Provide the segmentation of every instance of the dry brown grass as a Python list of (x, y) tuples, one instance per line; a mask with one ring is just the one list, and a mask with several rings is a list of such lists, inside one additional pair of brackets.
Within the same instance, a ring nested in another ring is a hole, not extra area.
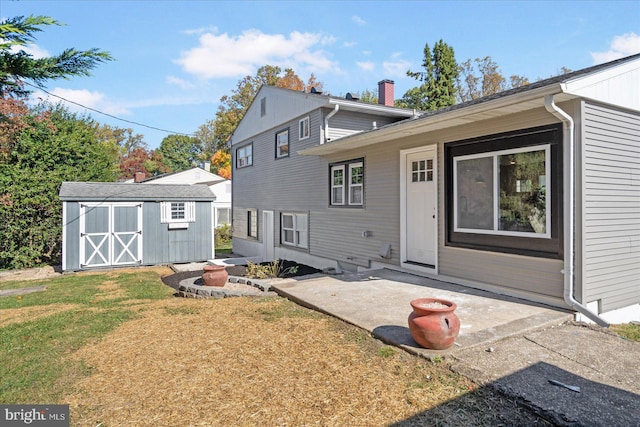
[[(386, 425), (431, 408), (466, 391), (423, 361), (409, 357), (399, 352), (390, 357), (373, 356), (358, 344), (357, 332), (341, 330), (331, 324), (337, 321), (294, 307), (291, 303), (274, 298), (260, 301), (242, 298), (213, 301), (179, 300), (157, 302), (147, 306), (141, 318), (128, 322), (96, 345), (84, 348), (76, 354), (94, 369), (94, 374), (80, 382), (76, 391), (65, 397), (72, 409), (72, 418), (82, 425), (163, 425)], [(293, 317), (276, 314), (283, 310), (301, 311)], [(437, 387), (423, 387), (428, 375)]]
[[(545, 422), (489, 389), (476, 390), (472, 382), (451, 372), (442, 364), (436, 364), (385, 345), (354, 326), (301, 307), (280, 297), (204, 300), (175, 298), (156, 300), (129, 299), (119, 300), (123, 293), (107, 272), (107, 279), (98, 287), (101, 298), (114, 299), (115, 303), (94, 310), (131, 310), (139, 315), (134, 319), (127, 321), (97, 342), (93, 341), (70, 355), (69, 366), (88, 366), (92, 372), (88, 377), (84, 371), (62, 386), (66, 390), (58, 403), (70, 403), (72, 426), (311, 426), (381, 426), (393, 424), (404, 427), (419, 425), (539, 425)], [(54, 304), (3, 311), (13, 316), (14, 322), (73, 309), (74, 305)]]
[(76, 304), (50, 304), (52, 305), (40, 306), (33, 306), (21, 308), (7, 309), (3, 310), (0, 319), (0, 328), (16, 323), (29, 321), (37, 319), (57, 313), (74, 309), (80, 306)]

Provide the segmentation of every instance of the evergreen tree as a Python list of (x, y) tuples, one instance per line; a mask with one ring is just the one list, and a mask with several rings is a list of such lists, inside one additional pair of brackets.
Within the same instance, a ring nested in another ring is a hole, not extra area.
[(456, 62), (453, 48), (449, 46), (441, 39), (434, 46), (433, 50), (426, 44), (423, 52), (424, 56), (422, 64), (424, 71), (407, 71), (407, 75), (421, 82), (420, 85), (407, 91), (400, 100), (396, 101), (397, 106), (405, 108), (413, 108), (424, 111), (432, 111), (454, 105), (456, 101), (456, 81), (458, 74), (458, 66)]
[(90, 71), (100, 63), (113, 59), (108, 53), (94, 48), (86, 51), (80, 51), (73, 48), (65, 49), (62, 53), (50, 57), (36, 58), (19, 48), (35, 40), (34, 33), (42, 31), (42, 26), (63, 24), (47, 16), (32, 16), (26, 17), (20, 16), (0, 21), (0, 93), (3, 97), (9, 95), (24, 96), (30, 92), (24, 89), (23, 81), (31, 81), (34, 85), (42, 86), (48, 80), (67, 78), (71, 76), (88, 76)]

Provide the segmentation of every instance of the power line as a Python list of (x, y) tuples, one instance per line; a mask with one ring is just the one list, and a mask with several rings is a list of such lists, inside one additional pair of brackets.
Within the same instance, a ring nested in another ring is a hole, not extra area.
[(101, 114), (120, 121), (151, 129), (163, 132), (170, 134), (175, 134), (189, 136), (195, 136), (192, 134), (168, 130), (125, 119), (98, 110), (70, 100), (58, 95), (49, 92), (41, 87), (31, 84), (27, 82), (22, 82), (25, 84), (32, 87), (37, 89), (49, 95), (67, 102), (81, 107), (99, 114)]

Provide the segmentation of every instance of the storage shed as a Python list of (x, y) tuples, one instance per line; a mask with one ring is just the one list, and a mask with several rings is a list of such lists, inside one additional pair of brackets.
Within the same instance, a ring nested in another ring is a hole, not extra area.
[(106, 267), (165, 264), (204, 261), (214, 257), (214, 217), (213, 204), (215, 197), (206, 185), (178, 185), (172, 184), (142, 185), (133, 183), (63, 182), (60, 189), (59, 196), (63, 204), (62, 255), (62, 270), (69, 271)]

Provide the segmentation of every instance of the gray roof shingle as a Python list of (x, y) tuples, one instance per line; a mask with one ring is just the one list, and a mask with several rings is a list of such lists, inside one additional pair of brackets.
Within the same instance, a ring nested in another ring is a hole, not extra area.
[(112, 201), (215, 201), (215, 196), (207, 185), (201, 184), (188, 185), (168, 184), (147, 185), (134, 183), (90, 182), (63, 182), (60, 189), (59, 196), (61, 201), (99, 201), (103, 202)]

